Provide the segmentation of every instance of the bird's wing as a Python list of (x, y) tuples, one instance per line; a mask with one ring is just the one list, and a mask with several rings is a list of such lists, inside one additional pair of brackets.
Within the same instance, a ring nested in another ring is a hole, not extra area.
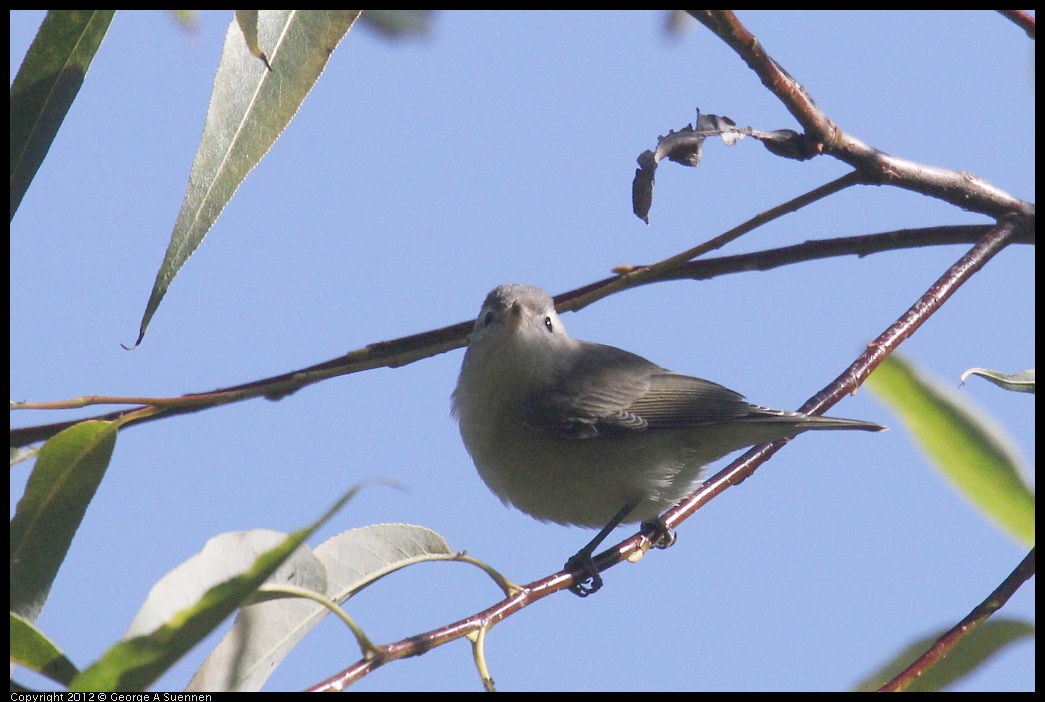
[(680, 428), (712, 424), (750, 416), (753, 410), (761, 409), (749, 404), (737, 393), (713, 382), (670, 372), (634, 354), (613, 347), (584, 343), (583, 353), (557, 380), (554, 386), (532, 398), (525, 409), (530, 424), (566, 437), (588, 438), (667, 428)]
[(716, 424), (729, 421), (764, 418), (766, 410), (745, 401), (742, 395), (716, 383), (699, 378), (667, 372), (650, 377), (648, 391), (632, 403), (628, 411), (644, 418), (650, 429), (691, 427)]

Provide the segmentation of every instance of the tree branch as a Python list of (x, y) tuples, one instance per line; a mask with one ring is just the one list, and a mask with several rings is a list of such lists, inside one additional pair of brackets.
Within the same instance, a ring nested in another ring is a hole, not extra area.
[(1033, 215), (1034, 207), (970, 173), (934, 167), (892, 156), (873, 148), (845, 132), (819, 108), (803, 87), (769, 56), (762, 45), (739, 21), (732, 11), (689, 11), (692, 16), (706, 26), (735, 51), (759, 77), (762, 82), (792, 114), (805, 131), (805, 136), (819, 145), (815, 151), (832, 156), (854, 167), (868, 183), (891, 185), (933, 197), (970, 211), (980, 212), (997, 220), (1011, 213)]
[[(259, 397), (278, 399), (319, 381), (380, 367), (398, 367), (465, 346), (473, 323), (466, 321), (426, 332), (372, 344), (331, 360), (279, 375), (234, 386), (172, 398), (89, 396), (59, 402), (19, 403), (14, 406), (21, 409), (69, 409), (100, 404), (144, 404), (87, 418), (10, 429), (10, 446), (19, 447), (47, 439), (65, 429), (87, 419), (110, 421), (124, 420), (124, 428), (167, 417), (193, 413), (231, 403)], [(793, 246), (740, 255), (689, 261), (694, 251), (715, 249), (725, 237), (731, 240), (754, 227), (749, 222), (704, 244), (651, 266), (627, 267), (627, 273), (610, 277), (556, 296), (559, 311), (577, 310), (616, 291), (664, 281), (685, 279), (702, 280), (728, 274), (769, 269), (800, 262), (847, 255), (865, 256), (873, 253), (917, 247), (946, 245), (972, 242), (989, 230), (986, 225), (973, 225), (900, 230), (875, 234), (811, 241)], [(1013, 238), (1014, 243), (1034, 243), (1033, 230), (1023, 227)], [(765, 217), (761, 215), (750, 221), (762, 223)]]

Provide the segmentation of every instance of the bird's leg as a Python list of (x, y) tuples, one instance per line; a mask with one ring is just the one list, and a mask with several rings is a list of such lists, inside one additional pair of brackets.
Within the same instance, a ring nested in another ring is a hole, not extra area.
[(585, 573), (586, 577), (570, 586), (569, 590), (579, 597), (585, 597), (598, 591), (602, 586), (603, 582), (592, 558), (595, 551), (608, 536), (635, 508), (635, 504), (626, 504), (591, 541), (566, 562), (564, 569), (568, 571), (581, 570)]

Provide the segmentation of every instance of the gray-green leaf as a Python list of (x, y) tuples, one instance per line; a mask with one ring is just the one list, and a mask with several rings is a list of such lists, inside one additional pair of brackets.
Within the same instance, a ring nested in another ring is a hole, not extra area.
[(140, 344), (150, 320), (179, 270), (198, 247), (246, 176), (269, 150), (294, 116), (324, 69), (331, 54), (359, 15), (357, 10), (269, 10), (257, 12), (257, 44), (268, 58), (268, 68), (249, 49), (239, 22), (234, 19), (228, 29), (201, 141), (190, 174), (188, 188), (142, 319), (136, 344)]

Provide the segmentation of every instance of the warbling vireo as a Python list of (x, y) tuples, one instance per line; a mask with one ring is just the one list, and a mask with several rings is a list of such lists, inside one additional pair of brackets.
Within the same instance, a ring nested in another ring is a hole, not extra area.
[(566, 563), (567, 568), (585, 567), (588, 577), (570, 589), (582, 596), (598, 590), (602, 581), (590, 558), (600, 541), (619, 523), (653, 520), (693, 490), (705, 465), (736, 450), (756, 444), (792, 437), (804, 431), (837, 429), (879, 431), (885, 428), (869, 422), (807, 415), (748, 404), (740, 394), (709, 381), (668, 371), (641, 357), (618, 348), (574, 339), (568, 335), (548, 293), (535, 287), (510, 283), (490, 291), (478, 316), (451, 402), (463, 440), (484, 482), (501, 500), (540, 520), (603, 529), (597, 537)]

